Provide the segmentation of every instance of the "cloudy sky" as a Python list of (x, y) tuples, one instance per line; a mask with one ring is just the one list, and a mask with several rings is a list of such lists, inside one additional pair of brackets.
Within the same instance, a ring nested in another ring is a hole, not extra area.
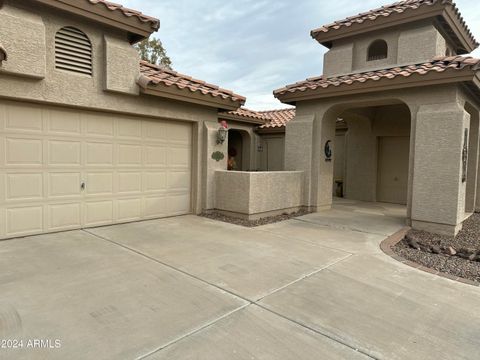
[[(162, 40), (173, 63), (175, 70), (232, 90), (247, 97), (247, 107), (258, 110), (285, 107), (273, 97), (272, 91), (285, 85), (322, 73), (323, 54), (327, 50), (311, 38), (309, 34), (310, 30), (339, 19), (392, 2), (388, 0), (339, 0), (333, 1), (311, 0), (118, 0), (124, 5), (141, 11), (148, 15), (158, 17), (161, 21), (161, 30), (155, 35)], [(478, 0), (456, 0), (457, 4), (475, 36), (480, 40), (480, 9)], [(480, 51), (475, 51), (475, 55), (480, 57)]]

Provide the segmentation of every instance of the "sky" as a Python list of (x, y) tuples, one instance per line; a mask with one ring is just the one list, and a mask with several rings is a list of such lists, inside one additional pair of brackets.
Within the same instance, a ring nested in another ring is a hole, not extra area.
[[(273, 97), (272, 91), (289, 84), (322, 74), (323, 56), (327, 49), (310, 37), (310, 30), (343, 18), (393, 2), (393, 0), (337, 0), (333, 1), (319, 0), (118, 0), (122, 5), (141, 11), (145, 14), (159, 18), (161, 23), (161, 29), (154, 36), (160, 38), (172, 61), (174, 70), (225, 88), (247, 97), (246, 107), (256, 110), (266, 110), (287, 107)], [(455, 0), (475, 37), (480, 40), (480, 8), (478, 0)], [(473, 55), (479, 57), (480, 51), (476, 50)]]

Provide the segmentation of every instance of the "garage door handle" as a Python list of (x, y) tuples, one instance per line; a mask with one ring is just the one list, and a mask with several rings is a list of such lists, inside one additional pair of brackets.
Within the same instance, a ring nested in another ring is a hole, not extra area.
[(82, 182), (80, 186), (80, 188), (82, 191), (85, 190), (86, 186), (85, 182)]

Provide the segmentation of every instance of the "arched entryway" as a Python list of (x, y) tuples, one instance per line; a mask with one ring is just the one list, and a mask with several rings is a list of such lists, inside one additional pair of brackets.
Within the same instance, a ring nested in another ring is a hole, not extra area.
[[(322, 208), (331, 204), (332, 196), (341, 196), (347, 199), (360, 201), (389, 203), (410, 206), (409, 194), (411, 190), (411, 184), (410, 169), (413, 164), (411, 157), (411, 112), (407, 105), (398, 101), (390, 101), (368, 106), (356, 105), (345, 105), (333, 107), (321, 118), (317, 118), (318, 123), (317, 130), (320, 151), (318, 157), (316, 180), (313, 184), (312, 193), (317, 202), (317, 207)], [(329, 159), (324, 148), (329, 141), (332, 145), (332, 155)]]
[(228, 170), (235, 171), (247, 171), (251, 170), (250, 161), (250, 150), (251, 142), (249, 133), (247, 131), (235, 129), (230, 129), (228, 133)]

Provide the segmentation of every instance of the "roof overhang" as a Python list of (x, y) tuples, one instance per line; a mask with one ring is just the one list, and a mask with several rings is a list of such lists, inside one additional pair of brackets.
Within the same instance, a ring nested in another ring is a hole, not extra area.
[(259, 134), (284, 134), (286, 130), (286, 126), (279, 126), (275, 127), (259, 127), (255, 129), (255, 132)]
[[(460, 70), (454, 69), (448, 69), (442, 72), (434, 72), (421, 75), (415, 73), (407, 77), (399, 76), (392, 79), (382, 78), (379, 80), (369, 80), (365, 82), (356, 82), (349, 84), (341, 84), (337, 86), (319, 87), (315, 89), (307, 89), (303, 91), (287, 92), (280, 94), (274, 92), (274, 96), (284, 103), (293, 105), (299, 101), (345, 96), (402, 89), (438, 85), (457, 83), (466, 83), (479, 88), (480, 84), (480, 79), (477, 72), (469, 68), (465, 68)], [(474, 85), (477, 81), (479, 86)]]
[(265, 123), (265, 120), (252, 118), (251, 117), (235, 115), (222, 112), (218, 114), (219, 119), (226, 120), (236, 121), (238, 122), (254, 124), (258, 125), (259, 124), (261, 125)]
[(338, 29), (331, 30), (324, 32), (317, 29), (311, 31), (311, 36), (320, 43), (328, 48), (331, 48), (333, 41), (344, 38), (405, 24), (428, 19), (434, 19), (439, 31), (448, 37), (456, 46), (457, 55), (468, 54), (477, 48), (478, 44), (473, 38), (459, 15), (458, 11), (454, 5), (450, 3), (444, 3), (439, 2), (433, 5), (420, 7), (417, 9), (412, 9), (399, 13), (394, 13), (385, 17), (379, 17), (373, 21), (365, 21), (362, 23), (352, 23), (351, 26), (343, 26)]
[(132, 44), (149, 37), (151, 34), (159, 29), (160, 23), (158, 19), (149, 18), (152, 20), (150, 21), (142, 21), (136, 16), (132, 15), (128, 16), (122, 13), (122, 11), (113, 11), (101, 4), (93, 4), (88, 1), (82, 0), (35, 0), (36, 2), (75, 14), (128, 32), (129, 36), (129, 40)]
[(237, 109), (243, 105), (243, 101), (235, 101), (229, 98), (224, 98), (220, 96), (213, 96), (209, 94), (203, 94), (200, 92), (193, 92), (187, 89), (180, 89), (174, 86), (167, 86), (160, 84), (153, 84), (149, 78), (143, 75), (141, 75), (137, 83), (139, 85), (141, 93), (148, 95), (156, 96), (168, 99), (191, 103), (204, 106), (212, 107), (218, 109), (231, 111)]

